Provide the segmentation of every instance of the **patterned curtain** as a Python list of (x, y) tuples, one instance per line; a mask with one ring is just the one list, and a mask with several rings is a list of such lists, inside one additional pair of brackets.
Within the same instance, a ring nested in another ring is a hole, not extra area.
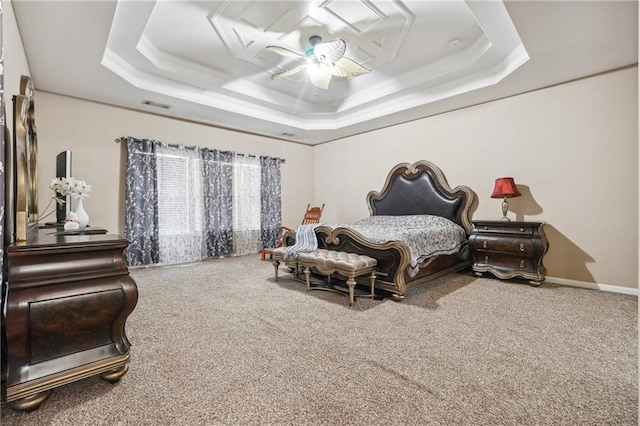
[(158, 215), (155, 144), (151, 140), (141, 140), (129, 137), (127, 141), (127, 161), (125, 189), (125, 219), (124, 236), (131, 243), (124, 253), (126, 262), (130, 266), (155, 263), (159, 263), (158, 226)]
[(260, 228), (261, 232), (260, 239), (260, 244), (261, 248), (268, 247), (275, 247), (279, 234), (281, 223), (281, 159), (263, 156), (260, 157), (261, 169), (261, 182), (260, 193), (261, 197)]
[(131, 242), (124, 254), (129, 266), (157, 263), (168, 264), (198, 261), (204, 258), (258, 253), (263, 246), (275, 246), (281, 221), (280, 158), (258, 157), (205, 148), (177, 146), (160, 142), (128, 137), (127, 142), (127, 158), (125, 212), (125, 237)]
[(233, 217), (232, 212), (233, 204), (233, 154), (228, 151), (221, 151), (204, 148), (201, 151), (203, 174), (205, 233), (207, 255), (217, 257), (232, 254), (233, 250), (233, 238), (232, 234), (233, 224)]
[(234, 254), (240, 255), (260, 252), (260, 160), (252, 156), (236, 155), (233, 162), (233, 234)]
[(181, 263), (197, 261), (206, 258), (206, 247), (204, 235), (204, 212), (202, 166), (199, 149), (191, 147), (187, 149), (183, 146), (171, 146), (161, 143), (156, 143), (158, 202), (158, 219), (160, 262), (164, 264)]

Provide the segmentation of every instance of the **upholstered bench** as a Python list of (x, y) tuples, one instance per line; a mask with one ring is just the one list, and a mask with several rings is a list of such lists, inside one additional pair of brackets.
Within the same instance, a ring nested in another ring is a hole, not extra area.
[[(320, 273), (327, 276), (329, 284), (331, 274), (337, 273), (347, 278), (347, 284), (349, 292), (349, 299), (350, 305), (353, 305), (355, 298), (355, 287), (356, 283), (355, 278), (369, 273), (370, 283), (370, 295), (367, 297), (374, 297), (375, 293), (375, 271), (377, 263), (376, 259), (363, 255), (332, 250), (318, 249), (312, 252), (299, 254), (295, 261), (299, 266), (304, 267), (304, 271), (307, 285), (307, 290), (326, 290), (328, 287), (320, 286), (312, 286), (310, 280), (311, 268), (315, 268)], [(275, 279), (277, 282), (279, 262), (284, 260), (284, 253), (287, 248), (277, 248), (273, 254), (273, 262), (275, 269)]]

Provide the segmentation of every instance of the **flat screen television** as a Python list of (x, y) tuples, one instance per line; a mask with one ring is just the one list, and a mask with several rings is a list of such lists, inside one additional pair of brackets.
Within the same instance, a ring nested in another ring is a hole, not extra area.
[[(70, 150), (66, 150), (56, 155), (56, 177), (61, 178), (68, 178), (72, 176), (72, 153)], [(70, 211), (71, 205), (71, 198), (68, 194), (62, 202), (56, 205), (56, 222), (59, 224), (64, 224), (67, 213)]]

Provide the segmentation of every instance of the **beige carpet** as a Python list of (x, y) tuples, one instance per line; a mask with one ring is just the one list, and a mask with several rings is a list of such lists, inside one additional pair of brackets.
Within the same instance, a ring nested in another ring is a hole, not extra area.
[(16, 413), (2, 405), (2, 425), (277, 425), (321, 424), (330, 425), (636, 425), (638, 421), (638, 362), (637, 297), (546, 284), (536, 287), (457, 273), (411, 291), (404, 301), (360, 299), (352, 309), (343, 295), (320, 291), (306, 293), (304, 284), (285, 276), (276, 284), (270, 262), (259, 262), (259, 256), (247, 256), (178, 267), (139, 269), (131, 271), (139, 286), (140, 299), (126, 326), (133, 345), (131, 369), (116, 386), (94, 377), (56, 389), (36, 413)]

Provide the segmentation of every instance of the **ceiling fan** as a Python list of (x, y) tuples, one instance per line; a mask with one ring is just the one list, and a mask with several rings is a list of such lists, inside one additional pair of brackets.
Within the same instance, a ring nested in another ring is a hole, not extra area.
[(310, 48), (303, 54), (278, 46), (267, 46), (267, 49), (284, 56), (306, 59), (306, 63), (289, 70), (275, 74), (270, 78), (273, 80), (289, 76), (297, 73), (305, 69), (309, 70), (310, 80), (313, 85), (321, 89), (327, 90), (332, 76), (343, 77), (354, 77), (368, 73), (368, 69), (350, 59), (343, 56), (346, 50), (346, 42), (341, 39), (329, 42), (323, 42), (320, 36), (314, 35), (309, 38)]

